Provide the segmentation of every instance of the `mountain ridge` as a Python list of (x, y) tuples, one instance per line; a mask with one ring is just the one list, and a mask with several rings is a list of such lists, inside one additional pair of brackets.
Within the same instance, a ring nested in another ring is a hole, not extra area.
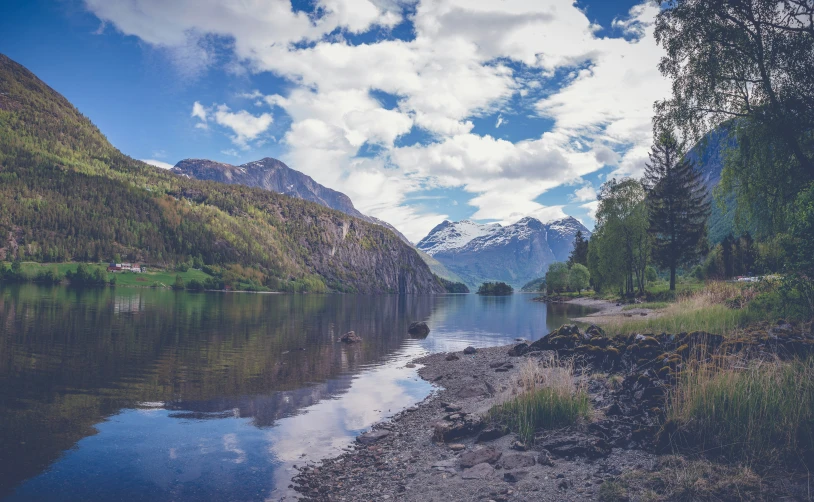
[(573, 246), (574, 237), (577, 231), (582, 231), (586, 238), (590, 236), (590, 231), (576, 219), (571, 216), (546, 223), (532, 217), (524, 217), (513, 224), (504, 226), (497, 223), (482, 224), (467, 220), (456, 222), (446, 220), (435, 227), (417, 244), (417, 248), (439, 261), (451, 271), (461, 277), (468, 286), (475, 286), (484, 281), (502, 281), (519, 287), (531, 280), (544, 275), (549, 264), (558, 261), (566, 261)]
[(41, 262), (123, 260), (172, 265), (197, 258), (222, 268), (227, 277), (238, 276), (277, 290), (301, 289), (347, 291), (366, 293), (443, 293), (444, 289), (415, 250), (384, 228), (315, 203), (254, 188), (184, 178), (128, 157), (111, 145), (98, 128), (67, 100), (24, 67), (0, 53), (0, 259), (23, 259)]

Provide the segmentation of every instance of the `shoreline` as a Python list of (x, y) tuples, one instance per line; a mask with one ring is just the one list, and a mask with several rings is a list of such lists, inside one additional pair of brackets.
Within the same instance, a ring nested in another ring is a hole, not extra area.
[(645, 317), (656, 318), (662, 315), (661, 309), (657, 310), (645, 308), (636, 308), (624, 310), (625, 307), (631, 305), (606, 300), (587, 297), (568, 299), (562, 303), (571, 304), (600, 309), (598, 311), (584, 316), (571, 318), (573, 322), (592, 324), (596, 322), (603, 323), (621, 321), (635, 317)]
[[(437, 353), (415, 359), (411, 364), (420, 364), (419, 377), (439, 387), (422, 402), (372, 426), (344, 454), (299, 467), (289, 486), (303, 500), (323, 502), (369, 500), (425, 501), (478, 500), (499, 502), (522, 501), (645, 500), (660, 501), (685, 500), (688, 495), (700, 500), (771, 500), (782, 496), (790, 500), (807, 500), (808, 480), (806, 472), (792, 470), (761, 477), (747, 467), (676, 450), (674, 431), (665, 425), (665, 399), (675, 382), (674, 373), (695, 346), (708, 351), (722, 343), (722, 337), (699, 332), (653, 335), (608, 336), (595, 325), (583, 332), (575, 325), (565, 325), (533, 343), (525, 342), (461, 352)], [(523, 444), (518, 436), (488, 418), (489, 409), (512, 398), (520, 388), (518, 384), (525, 367), (538, 366), (552, 358), (576, 360), (574, 379), (587, 394), (592, 408), (589, 418), (566, 426), (535, 429), (533, 444)], [(750, 350), (768, 355), (799, 349), (797, 328), (785, 324), (781, 328), (795, 334), (781, 341), (755, 333)], [(599, 306), (603, 301), (606, 313), (618, 307), (610, 302), (592, 299), (578, 302)], [(773, 327), (761, 326), (771, 335)]]
[[(518, 437), (479, 419), (493, 406), (503, 402), (511, 396), (523, 366), (551, 356), (552, 351), (539, 351), (513, 357), (507, 353), (515, 344), (477, 350), (473, 355), (460, 352), (432, 354), (412, 361), (422, 366), (417, 373), (423, 379), (440, 387), (420, 403), (376, 424), (367, 432), (359, 436), (350, 450), (338, 456), (299, 468), (292, 485), (305, 500), (326, 501), (383, 500), (428, 501), (447, 502), (451, 500), (574, 500), (598, 500), (600, 486), (631, 470), (652, 470), (657, 456), (642, 449), (635, 440), (629, 440), (632, 424), (618, 429), (615, 447), (586, 423), (551, 430), (533, 446), (518, 445)], [(592, 403), (597, 410), (614, 403), (610, 383), (586, 377)], [(447, 360), (453, 354), (458, 358)]]

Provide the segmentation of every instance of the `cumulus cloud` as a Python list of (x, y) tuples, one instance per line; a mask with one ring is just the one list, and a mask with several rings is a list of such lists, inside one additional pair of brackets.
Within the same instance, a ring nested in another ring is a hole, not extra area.
[(263, 113), (256, 116), (245, 110), (234, 112), (227, 106), (223, 104), (207, 108), (196, 101), (193, 105), (191, 116), (200, 120), (195, 127), (207, 129), (210, 117), (217, 124), (231, 130), (234, 134), (231, 138), (233, 143), (245, 149), (249, 149), (249, 142), (256, 139), (269, 128), (273, 121), (273, 116), (269, 113)]
[(576, 202), (583, 202), (596, 200), (597, 193), (595, 188), (591, 184), (587, 184), (579, 188), (572, 193), (569, 200)]
[[(669, 94), (669, 86), (656, 69), (661, 52), (651, 36), (658, 7), (643, 2), (611, 25), (627, 37), (606, 39), (572, 0), (501, 0), (317, 0), (314, 12), (293, 11), (288, 0), (226, 2), (221, 0), (86, 0), (86, 6), (102, 20), (127, 35), (135, 35), (154, 47), (190, 52), (206, 65), (215, 63), (210, 45), (219, 40), (231, 52), (230, 71), (254, 73), (271, 72), (293, 83), (284, 96), (262, 88), (239, 96), (283, 110), (292, 120), (281, 141), (288, 148), (283, 160), (322, 183), (347, 193), (360, 209), (396, 225), (411, 238), (418, 239), (443, 216), (409, 205), (407, 195), (434, 187), (459, 187), (471, 194), (472, 218), (508, 220), (528, 215), (561, 215), (566, 207), (536, 203), (545, 192), (610, 165), (615, 175), (640, 173), (649, 140), (653, 102)], [(244, 149), (257, 142), (273, 122), (271, 113), (254, 114), (220, 105), (207, 108), (196, 101), (191, 112), (199, 127), (226, 127), (235, 145)], [(474, 118), (497, 115), (496, 130), (514, 115), (551, 118), (554, 127), (522, 139), (502, 139), (475, 133)], [(412, 23), (414, 38), (402, 40), (387, 36), (387, 30), (406, 20)], [(351, 43), (345, 34), (361, 34), (377, 26), (384, 34), (364, 43)], [(569, 202), (586, 202), (587, 190), (582, 186)], [(388, 106), (373, 97), (374, 92), (389, 95)], [(416, 130), (421, 141), (402, 141)], [(404, 4), (414, 4), (414, 13), (406, 17)], [(359, 154), (375, 146), (376, 155)], [(579, 207), (591, 211), (591, 201)]]

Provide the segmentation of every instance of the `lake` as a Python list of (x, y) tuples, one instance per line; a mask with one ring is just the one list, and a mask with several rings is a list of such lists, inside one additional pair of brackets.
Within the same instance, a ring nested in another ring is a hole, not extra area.
[[(295, 465), (340, 453), (372, 424), (424, 399), (434, 388), (404, 364), (426, 353), (507, 344), (518, 338), (537, 339), (573, 317), (592, 311), (575, 305), (548, 305), (531, 301), (532, 295), (481, 297), (474, 295), (409, 296), (287, 295), (204, 293), (197, 294), (145, 289), (78, 289), (24, 285), (0, 287), (0, 499), (14, 501), (109, 501), (277, 500), (286, 496)], [(413, 339), (406, 333), (409, 323), (424, 319), (432, 330), (426, 339)], [(338, 337), (352, 329), (365, 340), (356, 346), (337, 343)]]

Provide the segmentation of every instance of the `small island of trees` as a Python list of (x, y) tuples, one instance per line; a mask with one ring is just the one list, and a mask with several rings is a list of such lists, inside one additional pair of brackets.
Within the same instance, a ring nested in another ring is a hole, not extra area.
[(491, 296), (504, 296), (513, 294), (514, 291), (512, 286), (507, 284), (503, 282), (484, 282), (479, 288), (477, 292), (478, 295)]

